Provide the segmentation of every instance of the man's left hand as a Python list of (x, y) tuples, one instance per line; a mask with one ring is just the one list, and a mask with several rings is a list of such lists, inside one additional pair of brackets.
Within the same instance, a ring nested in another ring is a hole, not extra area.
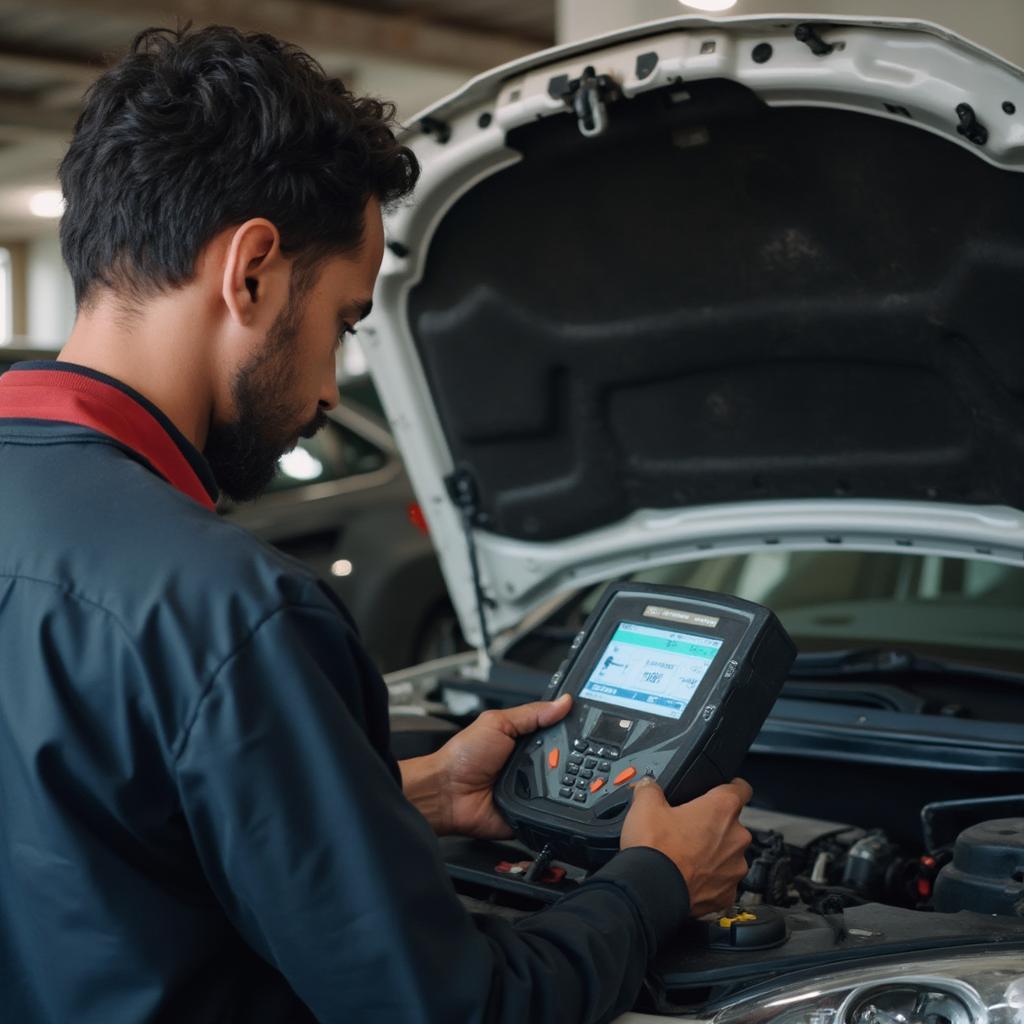
[(507, 709), (485, 711), (470, 725), (456, 735), (434, 754), (400, 762), (405, 794), (426, 816), (438, 834), (456, 834), (485, 839), (509, 838), (513, 833), (494, 805), (492, 791), (498, 775), (513, 752), (517, 738), (554, 724), (563, 718), (571, 706), (571, 697), (565, 695), (557, 700), (534, 702)]

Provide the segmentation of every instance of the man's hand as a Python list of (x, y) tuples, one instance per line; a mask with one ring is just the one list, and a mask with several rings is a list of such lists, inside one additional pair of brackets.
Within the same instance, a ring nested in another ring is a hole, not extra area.
[(688, 803), (675, 807), (669, 805), (660, 786), (652, 779), (644, 778), (634, 785), (633, 801), (624, 823), (620, 843), (622, 849), (639, 846), (656, 848), (674, 862), (686, 881), (693, 915), (697, 916), (729, 906), (735, 901), (737, 886), (748, 871), (744, 853), (752, 838), (750, 832), (739, 823), (738, 815), (753, 793), (749, 784), (740, 778), (714, 788), (704, 795)]
[(434, 754), (400, 762), (405, 795), (427, 816), (437, 835), (457, 834), (486, 839), (509, 838), (513, 833), (493, 804), (492, 791), (498, 775), (514, 749), (517, 738), (562, 720), (571, 706), (571, 697), (564, 695), (557, 700), (535, 702), (508, 709), (485, 711), (470, 725), (456, 735)]

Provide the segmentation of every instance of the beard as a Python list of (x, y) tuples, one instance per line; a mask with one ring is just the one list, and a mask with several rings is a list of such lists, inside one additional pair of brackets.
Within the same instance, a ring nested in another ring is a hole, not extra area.
[(220, 491), (236, 503), (257, 498), (273, 480), (279, 458), (297, 444), (300, 437), (310, 438), (325, 425), (327, 417), (322, 409), (300, 427), (295, 427), (302, 414), (288, 398), (294, 383), (294, 339), (298, 331), (299, 303), (293, 292), (286, 307), (274, 322), (263, 345), (237, 372), (230, 386), (236, 412), (234, 420), (226, 423), (211, 422), (204, 453)]

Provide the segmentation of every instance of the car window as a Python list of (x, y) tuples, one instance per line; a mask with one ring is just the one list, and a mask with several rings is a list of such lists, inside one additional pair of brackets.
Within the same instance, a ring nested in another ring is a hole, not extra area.
[(275, 476), (268, 488), (268, 492), (280, 492), (317, 483), (328, 482), (371, 472), (382, 467), (386, 460), (385, 454), (370, 442), (350, 429), (329, 419), (327, 425), (313, 437), (301, 439), (297, 447), (280, 458)]

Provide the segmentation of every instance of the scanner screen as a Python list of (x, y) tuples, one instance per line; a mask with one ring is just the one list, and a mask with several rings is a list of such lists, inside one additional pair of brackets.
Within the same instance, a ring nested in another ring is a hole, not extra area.
[(630, 710), (643, 711), (675, 719), (679, 719), (724, 642), (718, 639), (622, 621), (618, 625), (579, 696)]

